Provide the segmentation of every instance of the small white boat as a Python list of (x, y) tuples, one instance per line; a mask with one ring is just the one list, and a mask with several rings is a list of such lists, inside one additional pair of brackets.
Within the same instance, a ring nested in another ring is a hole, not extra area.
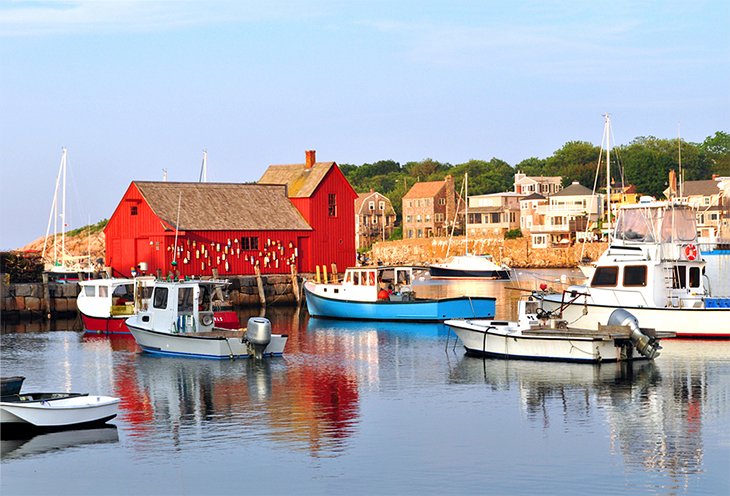
[(114, 397), (90, 395), (79, 393), (22, 393), (17, 395), (3, 396), (0, 402), (0, 425), (5, 429), (13, 427), (60, 428), (66, 428), (105, 423), (117, 416), (117, 409), (120, 399)]
[(490, 255), (477, 255), (468, 254), (452, 257), (449, 261), (442, 263), (435, 263), (430, 265), (430, 273), (433, 278), (480, 278), (489, 279), (510, 280), (511, 269), (504, 265), (499, 265), (495, 263)]
[(211, 281), (191, 280), (177, 282), (157, 281), (154, 286), (150, 308), (127, 319), (126, 324), (138, 344), (144, 352), (158, 355), (221, 359), (244, 357), (260, 358), (264, 356), (282, 355), (288, 336), (281, 334), (271, 334), (271, 323), (266, 318), (256, 317), (249, 319), (247, 329), (234, 330), (215, 327), (212, 295), (215, 287), (225, 284), (221, 281)]
[(640, 329), (635, 317), (625, 310), (616, 308), (604, 325), (600, 324), (594, 329), (582, 329), (571, 327), (558, 315), (541, 309), (541, 294), (535, 292), (519, 301), (519, 320), (515, 322), (491, 320), (448, 320), (444, 323), (453, 329), (465, 347), (468, 355), (521, 359), (546, 360), (595, 363), (627, 361), (639, 359), (653, 359), (659, 355), (658, 335), (649, 330)]

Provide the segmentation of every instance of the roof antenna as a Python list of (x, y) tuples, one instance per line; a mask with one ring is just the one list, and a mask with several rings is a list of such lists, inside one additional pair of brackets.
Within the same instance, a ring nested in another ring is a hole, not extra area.
[(162, 179), (164, 183), (168, 181), (168, 172), (166, 168), (164, 168), (162, 169), (163, 175)]

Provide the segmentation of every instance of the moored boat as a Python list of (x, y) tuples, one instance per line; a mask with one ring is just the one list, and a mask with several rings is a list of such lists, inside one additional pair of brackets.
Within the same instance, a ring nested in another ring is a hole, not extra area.
[(477, 320), (448, 320), (444, 323), (453, 330), (461, 341), (469, 355), (515, 359), (543, 360), (594, 363), (628, 361), (640, 359), (653, 359), (659, 355), (659, 337), (654, 331), (640, 328), (637, 319), (624, 309), (615, 309), (604, 324), (599, 324), (593, 328), (582, 329), (571, 326), (559, 314), (545, 311), (541, 306), (542, 293), (534, 293), (518, 302), (519, 316), (517, 321)]
[(475, 255), (468, 254), (452, 257), (449, 261), (442, 263), (437, 263), (429, 265), (431, 276), (435, 278), (481, 278), (488, 279), (507, 280), (511, 279), (511, 269), (506, 266), (496, 264), (490, 255)]
[(495, 313), (495, 298), (463, 296), (454, 298), (428, 299), (418, 298), (413, 290), (414, 267), (356, 267), (346, 269), (342, 282), (336, 283), (319, 283), (307, 280), (304, 285), (307, 307), (311, 316), (318, 317), (355, 320), (405, 321), (417, 322), (436, 322), (454, 318), (492, 318)]
[(561, 309), (564, 318), (578, 326), (592, 328), (605, 321), (615, 308), (624, 308), (633, 314), (644, 326), (672, 333), (679, 337), (730, 338), (730, 297), (712, 294), (705, 268), (706, 264), (698, 244), (695, 212), (687, 205), (670, 201), (659, 202), (644, 198), (639, 204), (621, 206), (612, 240), (608, 248), (595, 263), (595, 272), (586, 284), (570, 286), (566, 292), (544, 295), (545, 310)]
[(144, 352), (158, 355), (221, 359), (244, 357), (262, 357), (282, 354), (288, 337), (280, 334), (271, 334), (271, 323), (265, 318), (249, 318), (247, 329), (239, 330), (224, 329), (215, 327), (212, 299), (212, 294), (223, 281), (189, 281), (156, 281), (152, 295), (150, 308), (126, 319), (126, 324), (138, 344)]
[[(133, 278), (110, 278), (79, 281), (80, 291), (77, 297), (77, 307), (81, 316), (85, 331), (95, 333), (116, 334), (120, 333), (127, 334), (131, 331), (125, 326), (125, 320), (138, 312), (149, 308), (155, 277), (151, 276), (141, 276)], [(232, 329), (238, 329), (240, 325), (236, 312), (231, 309), (225, 309), (222, 300), (214, 301), (214, 321), (217, 327)]]
[(26, 377), (20, 376), (8, 376), (6, 377), (0, 377), (0, 396), (4, 396), (13, 395), (19, 394), (23, 383)]
[(114, 418), (117, 414), (117, 409), (120, 399), (106, 396), (92, 396), (81, 393), (23, 393), (4, 396), (0, 399), (0, 424), (4, 429), (29, 428), (69, 428), (104, 423)]

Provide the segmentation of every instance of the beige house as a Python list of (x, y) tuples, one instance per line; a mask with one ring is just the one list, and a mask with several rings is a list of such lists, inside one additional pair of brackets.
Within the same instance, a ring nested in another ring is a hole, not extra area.
[(558, 176), (527, 176), (521, 172), (515, 173), (514, 192), (523, 195), (529, 195), (533, 193), (538, 193), (544, 196), (549, 196), (554, 194), (562, 189), (562, 177)]
[(536, 215), (544, 220), (541, 225), (533, 225), (530, 232), (533, 247), (543, 247), (568, 245), (585, 236), (587, 231), (595, 226), (603, 214), (603, 195), (595, 194), (589, 189), (574, 181), (570, 186), (549, 197), (548, 203), (537, 207)]
[(532, 232), (533, 228), (541, 226), (545, 224), (545, 208), (539, 209), (549, 203), (548, 199), (544, 196), (538, 193), (533, 193), (520, 199), (520, 228), (524, 236)]
[(723, 195), (724, 190), (730, 192), (730, 178), (715, 176), (709, 180), (685, 181), (677, 192), (676, 183), (676, 176), (670, 170), (670, 185), (664, 192), (665, 196), (684, 202), (695, 208), (699, 241), (703, 243), (714, 243), (720, 238), (727, 238), (730, 233), (730, 199)]
[(453, 177), (449, 175), (443, 181), (417, 182), (402, 198), (402, 212), (403, 238), (407, 239), (448, 236), (450, 232), (450, 227), (455, 221), (456, 196)]
[(396, 224), (396, 214), (389, 198), (371, 189), (370, 192), (359, 194), (355, 201), (355, 235), (357, 248), (369, 248), (374, 242), (389, 239)]
[(498, 193), (472, 196), (468, 197), (469, 206), (466, 226), (469, 236), (486, 236), (503, 235), (506, 231), (520, 228), (520, 200), (525, 196), (512, 192)]

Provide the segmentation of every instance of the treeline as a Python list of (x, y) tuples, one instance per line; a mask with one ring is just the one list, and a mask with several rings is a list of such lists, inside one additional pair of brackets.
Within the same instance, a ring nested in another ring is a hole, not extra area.
[[(547, 158), (528, 158), (513, 166), (495, 157), (488, 161), (475, 159), (454, 165), (429, 159), (401, 164), (392, 160), (385, 160), (360, 165), (340, 164), (341, 169), (357, 192), (366, 192), (373, 189), (386, 195), (392, 202), (397, 214), (401, 216), (402, 198), (415, 182), (443, 180), (447, 174), (453, 175), (458, 192), (465, 171), (469, 173), (469, 196), (513, 190), (515, 172), (520, 171), (531, 176), (562, 176), (564, 187), (576, 181), (591, 189), (598, 173), (598, 185), (605, 185), (605, 150), (588, 142), (570, 141)], [(730, 133), (716, 132), (714, 136), (709, 136), (701, 143), (696, 143), (651, 137), (638, 137), (628, 144), (613, 148), (611, 155), (611, 177), (616, 184), (634, 184), (639, 193), (660, 198), (666, 187), (670, 170), (678, 171), (680, 150), (684, 180), (710, 179), (713, 174), (730, 176)], [(600, 156), (602, 165), (598, 167)]]

